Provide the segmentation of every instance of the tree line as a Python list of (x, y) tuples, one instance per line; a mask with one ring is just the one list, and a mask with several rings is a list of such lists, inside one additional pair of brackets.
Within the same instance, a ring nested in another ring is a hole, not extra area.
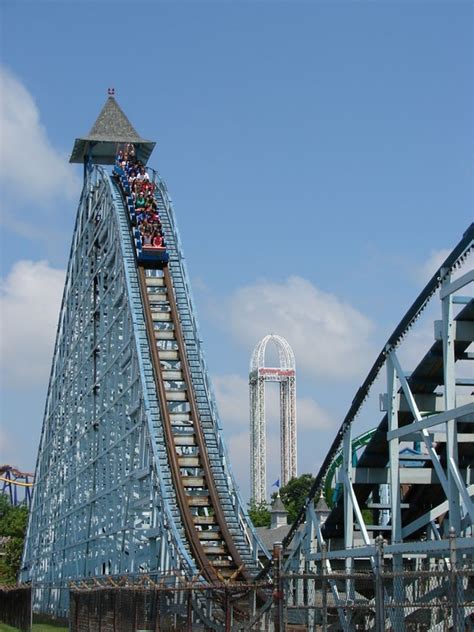
[[(282, 502), (288, 512), (288, 520), (289, 524), (293, 523), (304, 504), (314, 481), (314, 477), (310, 473), (305, 473), (298, 477), (292, 479), (284, 486), (272, 494), (271, 501), (271, 505), (279, 493)], [(267, 502), (256, 503), (252, 500), (249, 504), (249, 508), (248, 512), (254, 526), (257, 527), (269, 527), (271, 519), (270, 509)]]
[(16, 584), (18, 575), (20, 569), (22, 552), (27, 524), (28, 512), (26, 505), (21, 505), (15, 506), (11, 504), (9, 498), (4, 494), (0, 494), (0, 585), (7, 585)]

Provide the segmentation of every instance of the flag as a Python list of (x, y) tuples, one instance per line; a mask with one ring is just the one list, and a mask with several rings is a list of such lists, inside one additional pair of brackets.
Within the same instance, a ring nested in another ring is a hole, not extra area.
[(278, 479), (273, 483), (272, 487), (275, 486), (278, 488), (280, 487), (280, 479)]

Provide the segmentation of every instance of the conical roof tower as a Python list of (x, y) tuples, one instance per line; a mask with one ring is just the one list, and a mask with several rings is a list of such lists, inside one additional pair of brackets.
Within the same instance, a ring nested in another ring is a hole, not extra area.
[(155, 142), (142, 138), (137, 132), (117, 102), (113, 94), (109, 91), (109, 96), (104, 106), (88, 135), (82, 138), (76, 138), (70, 158), (70, 163), (83, 163), (89, 160), (96, 164), (114, 164), (117, 151), (117, 146), (131, 143), (135, 146), (136, 156), (140, 161), (146, 164), (155, 146)]

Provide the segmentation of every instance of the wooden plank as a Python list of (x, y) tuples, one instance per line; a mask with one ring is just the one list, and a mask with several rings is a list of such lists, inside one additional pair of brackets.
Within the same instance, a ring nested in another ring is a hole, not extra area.
[(170, 311), (168, 301), (165, 300), (165, 295), (159, 294), (148, 295), (148, 300), (151, 311)]
[(204, 525), (212, 525), (216, 524), (216, 517), (214, 516), (193, 516), (193, 520), (195, 524)]
[(184, 380), (182, 371), (178, 370), (163, 370), (162, 372), (162, 376), (164, 380)]
[(218, 545), (216, 546), (203, 546), (203, 549), (207, 556), (208, 555), (219, 555), (228, 554), (227, 548), (224, 546)]
[(174, 390), (170, 391), (166, 391), (166, 400), (169, 401), (187, 401), (187, 395), (186, 391), (181, 391)]
[(180, 467), (199, 467), (200, 465), (200, 460), (199, 456), (182, 456), (178, 457), (178, 462)]
[(151, 316), (153, 321), (157, 321), (162, 322), (171, 321), (171, 313), (169, 312), (165, 312), (151, 311)]
[(197, 532), (200, 540), (222, 540), (223, 538), (222, 533), (219, 531), (205, 530), (207, 531), (199, 531)]
[(190, 413), (170, 413), (170, 418), (172, 423), (179, 422), (187, 422), (191, 421)]
[(164, 287), (164, 278), (162, 277), (146, 277), (145, 282), (147, 287), (148, 286), (159, 286)]
[(154, 330), (155, 332), (155, 339), (158, 340), (173, 340), (175, 339), (175, 335), (173, 330)]
[(166, 291), (154, 291), (152, 292), (148, 292), (148, 297), (150, 304), (156, 303), (160, 303), (161, 304), (165, 303), (169, 304), (167, 293)]
[(187, 498), (189, 506), (196, 506), (201, 507), (210, 506), (211, 504), (210, 498), (207, 496), (188, 496)]
[(204, 477), (200, 477), (184, 476), (186, 477), (182, 477), (182, 479), (184, 487), (189, 488), (204, 487)]
[(179, 359), (178, 351), (176, 350), (158, 350), (159, 358), (165, 360), (175, 360)]
[(189, 433), (185, 435), (175, 435), (174, 438), (174, 442), (176, 446), (197, 446), (196, 441), (194, 433)]

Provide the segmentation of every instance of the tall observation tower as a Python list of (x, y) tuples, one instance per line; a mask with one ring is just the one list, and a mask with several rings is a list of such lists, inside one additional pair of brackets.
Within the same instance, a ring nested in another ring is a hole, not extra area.
[[(264, 337), (256, 346), (251, 357), (249, 379), (250, 401), (250, 415), (251, 451), (250, 455), (251, 469), (251, 492), (252, 498), (257, 504), (266, 501), (266, 450), (265, 405), (265, 382), (280, 382), (280, 442), (281, 464), (281, 484), (284, 485), (296, 475), (297, 471), (296, 408), (296, 395), (295, 360), (294, 354), (289, 344), (283, 337), (271, 334)], [(265, 367), (265, 353), (267, 345), (271, 341), (277, 346), (280, 367)]]

